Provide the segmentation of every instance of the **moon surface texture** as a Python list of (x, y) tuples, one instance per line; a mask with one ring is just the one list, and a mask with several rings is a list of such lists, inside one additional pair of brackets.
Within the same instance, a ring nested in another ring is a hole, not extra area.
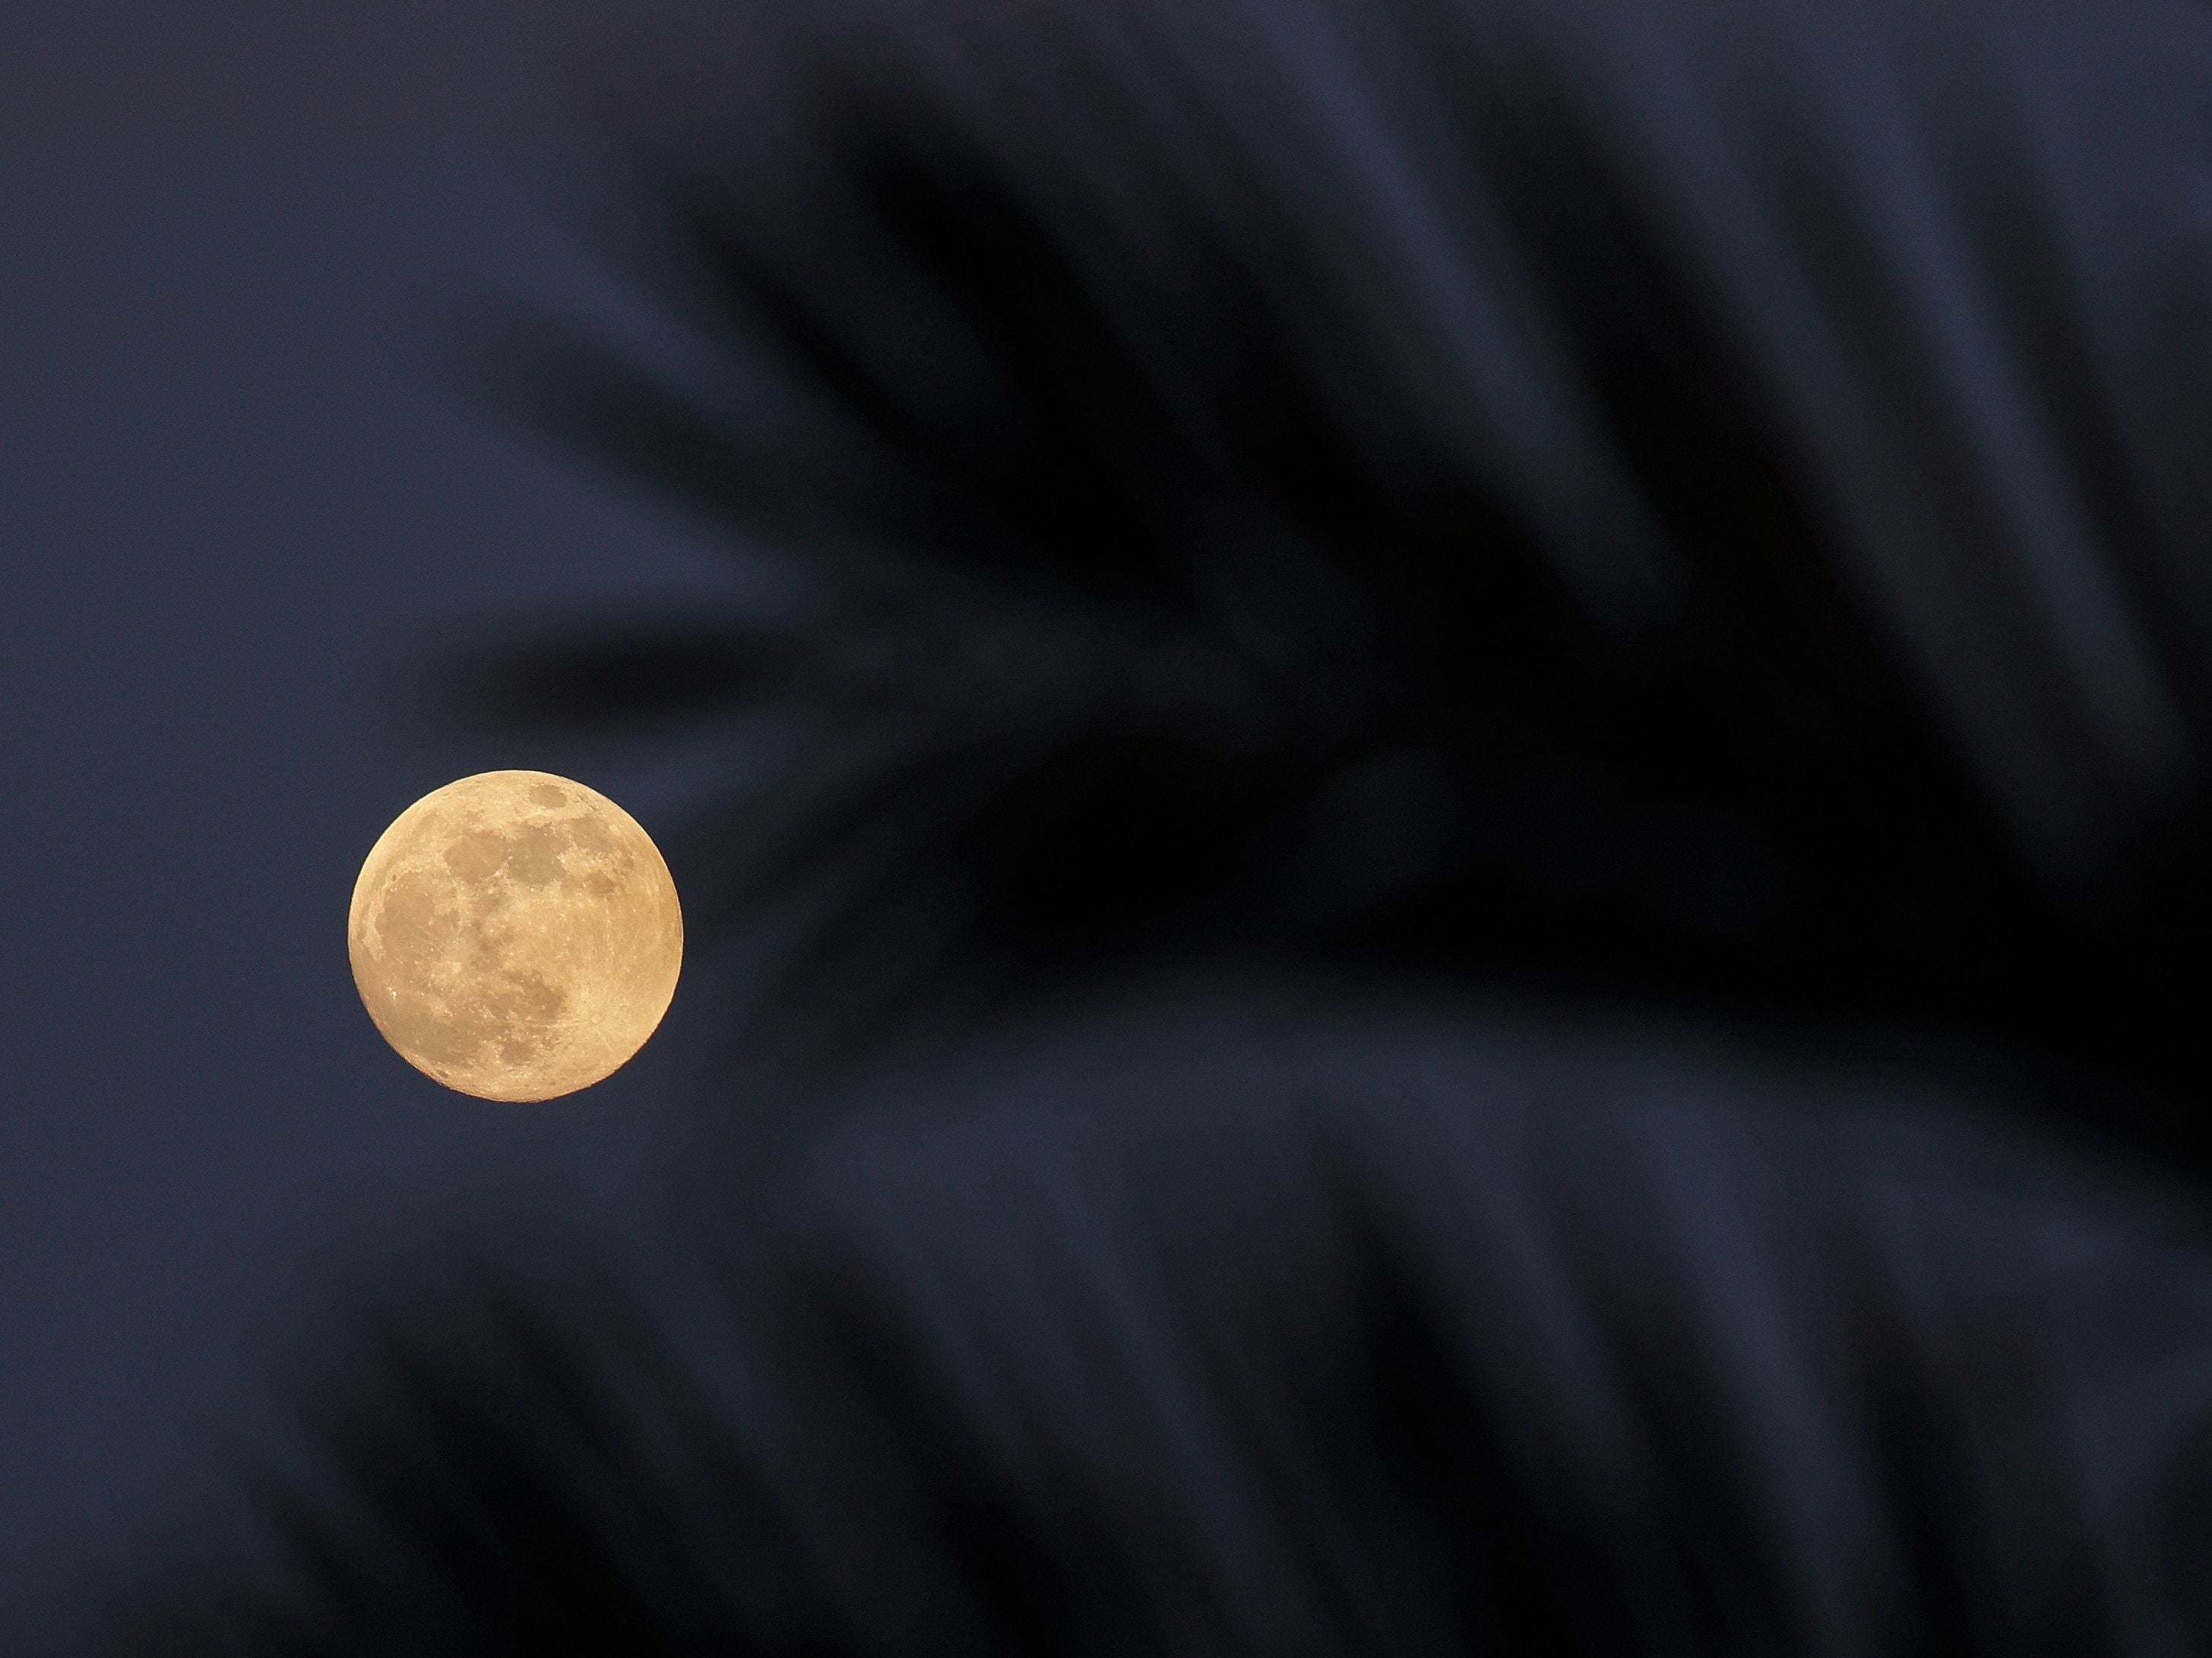
[(446, 1086), (489, 1101), (548, 1100), (599, 1083), (629, 1060), (657, 1029), (676, 991), (683, 951), (682, 918), (675, 884), (662, 856), (643, 829), (619, 806), (586, 786), (547, 773), (519, 770), (484, 773), (447, 784), (407, 808), (374, 845), (356, 881), (349, 918), (349, 947), (355, 981), (376, 1027), (408, 1062)]

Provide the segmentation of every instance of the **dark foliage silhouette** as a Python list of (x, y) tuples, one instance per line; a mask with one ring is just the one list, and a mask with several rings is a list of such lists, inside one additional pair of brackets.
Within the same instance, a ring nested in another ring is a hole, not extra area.
[(2202, 1633), (2203, 1468), (2173, 1454), (2175, 1422), (2201, 1418), (2209, 1280), (2201, 1202), (1993, 1131), (2004, 1096), (1919, 1066), (1839, 1069), (1668, 1029), (1564, 1020), (1518, 1007), (1250, 993), (1129, 1005), (992, 1040), (818, 1139), (769, 1206), (714, 1217), (617, 1270), (503, 1269), (480, 1297), (416, 1290), (393, 1338), (331, 1343), (320, 1480), (285, 1488), (274, 1559), (258, 1578), (196, 1558), (175, 1592), (143, 1587), (128, 1649), (268, 1654), (1535, 1652), (2182, 1652)]
[[(1651, 40), (1652, 64), (1516, 6), (1236, 9), (932, 9), (927, 32), (963, 71), (853, 42), (907, 38), (862, 6), (787, 25), (776, 114), (635, 148), (684, 272), (670, 305), (702, 338), (693, 385), (555, 325), (508, 325), (526, 410), (704, 512), (794, 595), (779, 610), (508, 661), (503, 689), (526, 706), (753, 704), (793, 726), (793, 765), (756, 770), (719, 829), (740, 906), (817, 878), (804, 1002), (1012, 981), (1189, 952), (1449, 969), (1825, 1017), (1870, 1015), (1977, 1030), (2181, 1087), (2202, 1082), (2190, 958), (2202, 929), (2203, 610), (2182, 477), (2131, 434), (2187, 421), (2179, 389), (2142, 361), (2175, 315), (2075, 281), (2072, 261), (2102, 226), (2019, 159), (2064, 137), (2082, 173), (2173, 166), (2138, 149), (2190, 118), (2185, 98), (2127, 131), (2094, 128), (2096, 88), (2062, 85), (2028, 102), (2002, 54), (2072, 49), (2060, 24), (2030, 39), (1969, 6), (1914, 23), (1844, 7), (1875, 39), (1864, 59), (1825, 56), (1820, 8), (1723, 39), (1737, 7), (1713, 4), (1708, 35)], [(1729, 105), (1729, 76), (1819, 93), (1819, 102)], [(1899, 202), (1957, 198), (1954, 223), (1904, 226)], [(1724, 158), (1692, 143), (1695, 124), (1732, 124)], [(2146, 52), (2171, 20), (2146, 14), (2130, 49)]]

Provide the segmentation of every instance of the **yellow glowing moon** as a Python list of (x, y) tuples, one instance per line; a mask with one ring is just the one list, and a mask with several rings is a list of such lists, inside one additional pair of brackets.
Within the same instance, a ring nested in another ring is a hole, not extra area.
[(537, 1102), (572, 1092), (602, 1080), (630, 1059), (653, 1034), (671, 1003), (680, 972), (684, 931), (676, 888), (663, 858), (644, 829), (618, 805), (583, 785), (545, 773), (520, 770), (484, 773), (447, 784), (407, 808), (374, 845), (356, 883), (349, 918), (349, 948), (356, 984), (375, 1025), (404, 1060), (446, 1086), (487, 1100)]

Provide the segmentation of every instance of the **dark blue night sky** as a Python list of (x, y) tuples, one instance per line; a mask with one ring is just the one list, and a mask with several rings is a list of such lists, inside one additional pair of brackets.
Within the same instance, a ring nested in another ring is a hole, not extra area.
[(666, 605), (714, 586), (721, 572), (659, 519), (465, 406), (451, 366), (459, 292), (487, 279), (588, 302), (586, 270), (513, 170), (562, 41), (541, 7), (526, 24), (492, 9), (229, 7), (195, 13), (30, 1), (0, 17), (0, 537), (9, 595), (0, 611), (1, 1052), (8, 1055), (0, 1158), (0, 1626), (17, 1626), (58, 1564), (111, 1546), (143, 1503), (206, 1472), (215, 1451), (183, 1427), (252, 1395), (252, 1344), (300, 1305), (325, 1264), (503, 1191), (590, 1195), (621, 1186), (647, 1120), (682, 1089), (700, 1052), (682, 1005), (640, 1061), (584, 1101), (520, 1115), (445, 1095), (390, 1054), (362, 1013), (345, 965), (343, 908), (360, 858), (400, 806), (453, 776), (501, 765), (544, 767), (586, 778), (651, 821), (681, 795), (680, 780), (605, 743), (459, 728), (427, 684), (456, 649), (597, 607)]
[[(2212, 1620), (2212, 1140), (2204, 1009), (2212, 779), (2212, 20), (2177, 0), (769, 0), (301, 6), (9, 0), (0, 39), (0, 1651), (46, 1657), (996, 1654), (2143, 1654), (2200, 1650)], [(357, 1001), (344, 932), (355, 873), (397, 812), (457, 776), (516, 767), (579, 778), (634, 812), (665, 849), (686, 905), (686, 975), (659, 1035), (606, 1084), (551, 1104), (494, 1107), (441, 1090), (387, 1050)]]

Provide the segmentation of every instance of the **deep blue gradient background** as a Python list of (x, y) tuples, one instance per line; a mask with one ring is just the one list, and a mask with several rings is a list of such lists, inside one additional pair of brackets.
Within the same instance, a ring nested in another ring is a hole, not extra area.
[(674, 785), (587, 739), (532, 750), (447, 724), (421, 689), (441, 653), (537, 616), (682, 598), (717, 579), (713, 562), (466, 407), (451, 386), (447, 281), (502, 280), (590, 302), (507, 164), (574, 38), (553, 9), (407, 5), (307, 9), (253, 3), (204, 9), (23, 0), (0, 13), (0, 1626), (23, 1636), (64, 1565), (126, 1546), (143, 1515), (207, 1473), (210, 1436), (181, 1430), (250, 1397), (255, 1345), (336, 1260), (509, 1193), (567, 1205), (613, 1200), (636, 1165), (641, 1124), (682, 1091), (703, 1046), (684, 1000), (636, 1065), (583, 1100), (524, 1113), (465, 1102), (406, 1070), (362, 1017), (345, 964), (343, 914), (360, 857), (399, 808), (452, 776), (501, 765), (538, 766), (585, 776), (658, 827)]
[[(2093, 1196), (2098, 1159), (2030, 1118), (2162, 1144), (2202, 1181), (2197, 992), (2156, 969), (2212, 916), (2202, 875), (2204, 89), (2212, 39), (2186, 1), (1438, 0), (1478, 15), (1465, 64), (1360, 0), (1136, 0), (1063, 62), (1026, 1), (790, 0), (802, 48), (817, 24), (832, 52), (813, 140), (780, 150), (775, 99), (802, 83), (656, 41), (634, 10), (486, 1), (309, 21), (264, 4), (183, 21), (134, 9), (18, 5), (0, 23), (0, 1650), (51, 1655), (41, 1608), (107, 1609), (99, 1585), (242, 1596), (256, 1528), (234, 1522), (288, 1426), (332, 1514), (276, 1515), (361, 1591), (310, 1583), (346, 1640), (397, 1582), (498, 1607), (452, 1515), (475, 1521), (527, 1606), (519, 1650), (629, 1651), (698, 1624), (647, 1596), (649, 1618), (592, 1625), (628, 1588), (577, 1563), (688, 1558), (744, 1626), (786, 1631), (796, 1649), (907, 1651), (936, 1603), (1062, 1618), (1071, 1651), (1149, 1582), (1172, 1640), (1286, 1628), (1275, 1581), (1376, 1582), (1364, 1520), (1400, 1514), (1440, 1603), (1494, 1578), (1503, 1627), (1595, 1629), (1588, 1649), (2087, 1649), (2206, 1618), (2202, 1187)], [(788, 897), (801, 942), (842, 945), (783, 1007), (913, 1013), (880, 1055), (826, 1042), (750, 1113), (716, 1050), (741, 1010), (696, 955), (662, 1037), (583, 1098), (491, 1108), (440, 1092), (382, 1048), (353, 995), (340, 936), (360, 859), (425, 790), (492, 766), (568, 772), (629, 805), (670, 850), (696, 923), (712, 875), (741, 878), (791, 807), (791, 860), (757, 875), (754, 934)], [(514, 362), (542, 423), (726, 513), (817, 574), (780, 730), (808, 766), (732, 765), (773, 722), (738, 714), (763, 670), (727, 558), (638, 497), (520, 436), (460, 384), (493, 379), (518, 290), (586, 336), (645, 327), (599, 261), (684, 264), (577, 134), (623, 102), (677, 129), (684, 75), (625, 79), (654, 53), (697, 71), (717, 187), (690, 205), (694, 255), (664, 299), (720, 304), (732, 361), (569, 350)], [(471, 1275), (454, 1224), (528, 1263), (500, 1288), (547, 1310), (606, 1432), (557, 1408), (568, 1372), (440, 1309)], [(460, 653), (630, 627), (593, 674), (540, 662), (540, 714), (597, 708), (565, 735), (487, 719), (497, 677), (446, 674)], [(636, 1247), (613, 1309), (533, 1209)], [(441, 1407), (346, 1293), (362, 1281), (448, 1368)], [(657, 694), (683, 741), (624, 750), (617, 692)], [(1256, 964), (1254, 1012), (1167, 969)], [(692, 870), (680, 837), (720, 785), (723, 856)], [(970, 1005), (992, 1009), (963, 1070), (925, 1040)], [(765, 1201), (747, 1135), (808, 1141)], [(1036, 1044), (994, 995), (1073, 1005)], [(1552, 994), (1613, 996), (1632, 1017), (1553, 1021)], [(1124, 1017), (1090, 978), (1127, 959), (1145, 989)], [(692, 370), (726, 397), (700, 416), (655, 380)], [(890, 543), (897, 568), (846, 568), (840, 536)], [(1730, 1039), (1646, 1017), (1719, 1005)], [(1373, 109), (1351, 95), (1353, 35), (1375, 53)], [(658, 1129), (707, 1129), (666, 1181)], [(1849, 1135), (1762, 1113), (1826, 1100)], [(1495, 1339), (1501, 1305), (1559, 1339)], [(1619, 1502), (1621, 1468), (1649, 1453), (1643, 1497)]]

